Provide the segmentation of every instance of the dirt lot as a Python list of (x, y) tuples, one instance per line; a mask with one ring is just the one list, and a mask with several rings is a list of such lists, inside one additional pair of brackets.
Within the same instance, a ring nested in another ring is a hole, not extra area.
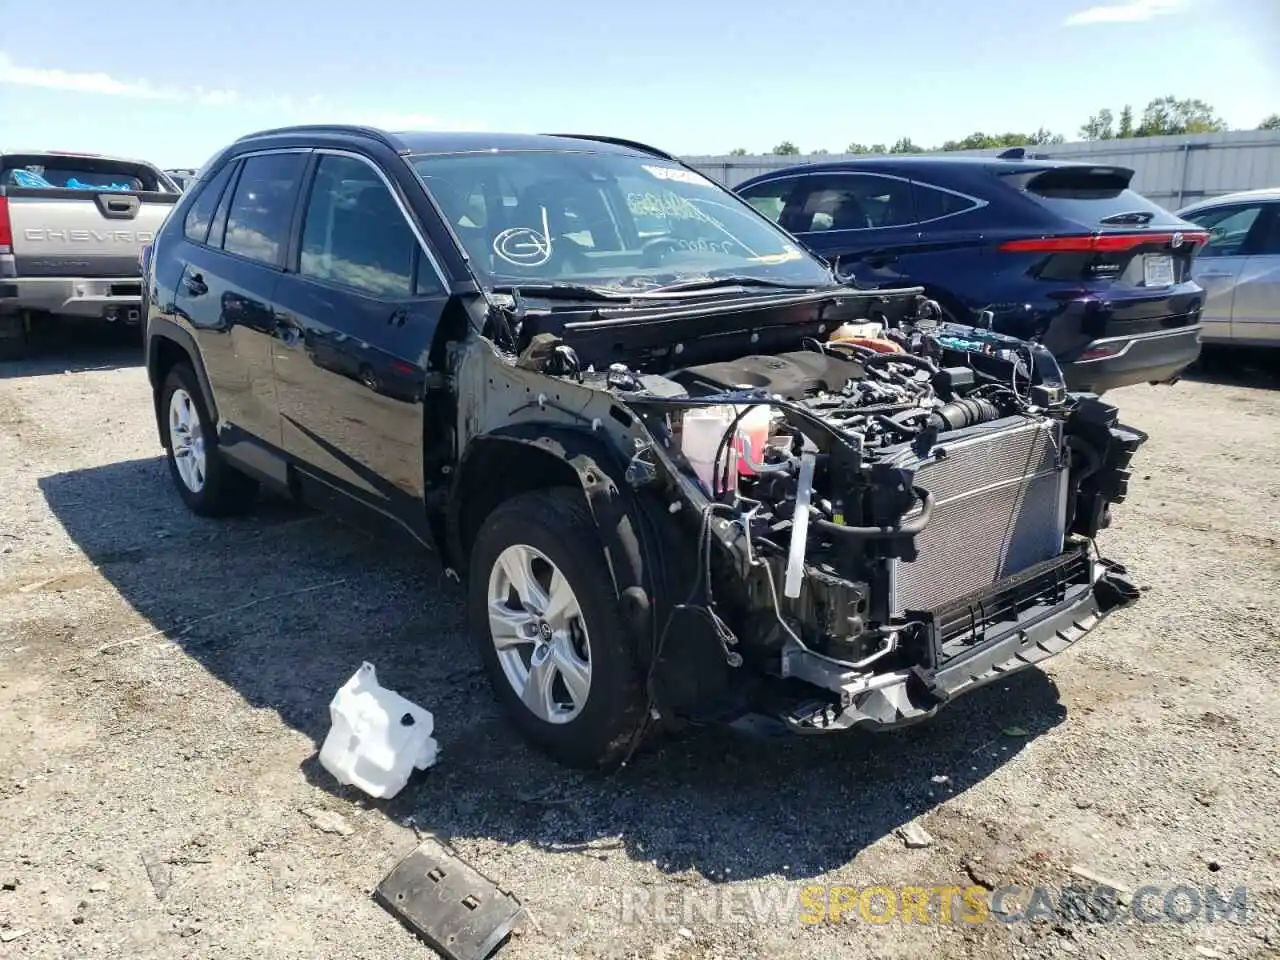
[[(1273, 375), (1210, 375), (1169, 388), (1136, 388), (1117, 394), (1129, 421), (1153, 436), (1137, 465), (1131, 497), (1101, 548), (1126, 562), (1146, 597), (1048, 667), (965, 697), (933, 722), (895, 735), (758, 742), (711, 729), (669, 744), (606, 780), (569, 775), (517, 744), (500, 722), (462, 631), (459, 595), (428, 558), (279, 503), (233, 523), (194, 519), (171, 491), (153, 426), (145, 376), (130, 352), (72, 352), (0, 370), (0, 957), (430, 957), (368, 894), (428, 830), (524, 900), (533, 920), (500, 957), (948, 957), (1073, 955), (1099, 958), (1280, 956), (1280, 696), (1280, 381)], [(1244, 922), (1089, 923), (1065, 918), (1027, 923), (906, 924), (762, 922), (722, 899), (794, 892), (803, 884), (1067, 886), (1082, 867), (1125, 887), (1247, 888)], [(366, 658), (376, 663), (381, 680), (435, 712), (442, 761), (391, 803), (374, 804), (336, 786), (315, 761), (331, 694)], [(669, 915), (645, 921), (622, 910), (667, 891)], [(914, 819), (934, 841), (909, 850), (894, 830)], [(352, 833), (324, 832), (315, 811), (341, 813)], [(680, 903), (733, 911), (716, 919)]]

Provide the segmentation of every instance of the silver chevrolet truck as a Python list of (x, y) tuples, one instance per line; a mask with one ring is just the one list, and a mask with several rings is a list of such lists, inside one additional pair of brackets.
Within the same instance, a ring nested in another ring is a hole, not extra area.
[(34, 327), (56, 316), (108, 322), (139, 323), (141, 307), (140, 257), (180, 195), (178, 187), (161, 170), (146, 162), (94, 155), (48, 151), (0, 152), (0, 359), (12, 359), (25, 355)]

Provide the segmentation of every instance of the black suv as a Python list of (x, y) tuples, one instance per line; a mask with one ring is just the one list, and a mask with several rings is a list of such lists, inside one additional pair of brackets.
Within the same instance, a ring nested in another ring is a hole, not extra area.
[(1191, 263), (1208, 233), (1144, 198), (1130, 187), (1134, 171), (1123, 167), (1030, 158), (1017, 148), (999, 157), (869, 157), (773, 170), (742, 183), (736, 191), (845, 274), (865, 286), (920, 284), (954, 319), (1046, 344), (1060, 361), (1072, 389), (1100, 392), (1136, 383), (1173, 381), (1199, 354), (1204, 291), (1192, 280)]
[[(931, 715), (946, 699), (1058, 652), (1136, 594), (1089, 544), (1125, 491), (1128, 459), (1144, 439), (1096, 397), (1068, 394), (1054, 358), (1040, 346), (947, 322), (918, 289), (869, 292), (845, 284), (744, 201), (662, 152), (626, 141), (584, 136), (389, 134), (361, 127), (298, 127), (241, 138), (206, 164), (144, 256), (147, 362), (160, 434), (179, 496), (199, 515), (246, 509), (260, 488), (388, 518), (433, 547), (466, 582), (475, 644), (508, 716), (537, 744), (566, 763), (607, 766), (625, 758), (648, 733), (686, 721), (767, 716), (800, 733), (896, 726)], [(879, 335), (857, 343), (845, 335), (854, 321)]]

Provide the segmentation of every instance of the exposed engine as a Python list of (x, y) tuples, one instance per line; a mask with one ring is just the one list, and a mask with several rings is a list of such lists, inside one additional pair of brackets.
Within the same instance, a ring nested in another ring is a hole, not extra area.
[[(938, 322), (938, 305), (917, 296), (914, 311), (829, 325), (819, 312), (752, 328), (733, 318), (687, 339), (679, 326), (663, 337), (664, 316), (645, 324), (604, 316), (562, 322), (529, 338), (517, 364), (611, 395), (608, 417), (627, 437), (625, 480), (649, 515), (649, 553), (660, 557), (668, 611), (647, 655), (663, 701), (680, 713), (705, 710), (714, 673), (775, 679), (767, 694), (782, 699), (764, 709), (803, 733), (863, 725), (891, 727), (928, 714), (938, 698), (1049, 655), (1136, 594), (1115, 565), (1097, 556), (1092, 541), (1126, 493), (1129, 461), (1146, 436), (1119, 424), (1116, 409), (1090, 394), (1068, 394), (1058, 364), (1045, 347), (974, 327)], [(746, 340), (756, 351), (735, 357), (733, 346)], [(554, 407), (559, 397), (541, 395), (535, 403)]]
[[(827, 341), (807, 340), (805, 349), (677, 368), (660, 375), (611, 370), (610, 386), (641, 414), (661, 450), (637, 452), (633, 476), (657, 475), (648, 466), (673, 465), (680, 485), (701, 508), (699, 547), (714, 604), (704, 600), (730, 657), (812, 680), (816, 663), (847, 678), (921, 665), (940, 670), (998, 622), (1061, 593), (1070, 579), (1088, 577), (1087, 543), (1107, 521), (1106, 506), (1123, 498), (1128, 459), (1144, 437), (1116, 425), (1115, 410), (1093, 397), (1067, 395), (1056, 360), (1040, 346), (969, 327), (925, 322), (836, 333)], [(703, 547), (713, 526), (724, 553)], [(732, 557), (737, 576), (721, 570), (725, 557)]]

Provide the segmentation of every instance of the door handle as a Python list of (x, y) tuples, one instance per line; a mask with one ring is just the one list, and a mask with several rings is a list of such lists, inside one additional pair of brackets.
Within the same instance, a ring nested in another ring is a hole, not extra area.
[(184, 285), (188, 293), (194, 296), (201, 296), (208, 293), (208, 287), (201, 274), (197, 273), (186, 277), (184, 281)]
[[(1198, 279), (1230, 279), (1236, 275), (1230, 272), (1208, 271), (1198, 273)], [(1193, 280), (1197, 278), (1193, 273)]]
[(408, 315), (408, 310), (404, 307), (397, 307), (391, 313), (388, 318), (388, 324), (399, 327), (404, 325)]

